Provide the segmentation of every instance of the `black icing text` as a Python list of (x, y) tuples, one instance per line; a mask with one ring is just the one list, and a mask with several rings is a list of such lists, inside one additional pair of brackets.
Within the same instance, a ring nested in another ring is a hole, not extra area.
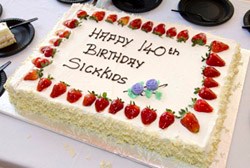
[(124, 77), (119, 74), (113, 72), (108, 66), (105, 68), (99, 68), (93, 65), (89, 65), (81, 60), (80, 58), (73, 58), (69, 59), (67, 64), (64, 64), (61, 66), (76, 70), (77, 69), (82, 72), (93, 75), (100, 78), (108, 79), (112, 81), (116, 82), (120, 84), (125, 84), (128, 79), (127, 77)]

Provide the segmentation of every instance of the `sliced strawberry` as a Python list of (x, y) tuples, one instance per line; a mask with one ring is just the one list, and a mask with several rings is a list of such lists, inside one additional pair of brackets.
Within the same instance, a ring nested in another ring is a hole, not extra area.
[(202, 87), (204, 88), (196, 88), (195, 90), (195, 94), (199, 93), (198, 94), (199, 96), (204, 99), (208, 100), (212, 100), (217, 98), (216, 94), (210, 89), (206, 87)]
[(128, 119), (132, 119), (138, 116), (140, 112), (140, 107), (138, 106), (133, 102), (132, 102), (126, 106), (124, 111), (125, 115)]
[(70, 20), (65, 20), (63, 23), (63, 25), (71, 29), (75, 28), (79, 25), (79, 21), (76, 19), (68, 19)]
[(208, 88), (216, 87), (219, 86), (218, 82), (216, 82), (213, 78), (209, 77), (205, 78), (203, 81), (203, 85)]
[(43, 46), (45, 47), (41, 47), (40, 50), (44, 55), (46, 57), (53, 57), (55, 55), (56, 51), (56, 49), (50, 46)]
[(84, 96), (83, 105), (86, 106), (91, 106), (94, 102), (96, 99), (96, 95), (94, 91), (90, 92)]
[(123, 109), (124, 105), (124, 103), (120, 98), (116, 98), (118, 99), (113, 100), (110, 105), (109, 109), (109, 113), (114, 114), (115, 114), (122, 109)]
[(191, 45), (194, 46), (197, 44), (202, 46), (206, 44), (207, 41), (206, 34), (202, 33), (198, 33), (200, 34), (195, 34), (197, 35), (193, 36), (191, 40), (193, 44)]
[(165, 28), (165, 24), (158, 24), (155, 28), (154, 26), (153, 33), (160, 36), (161, 36), (166, 33), (164, 32), (166, 31)]
[(149, 107), (144, 108), (141, 112), (141, 119), (143, 123), (143, 124), (148, 125), (150, 124), (156, 120), (157, 116), (156, 110), (153, 109)]
[(105, 16), (105, 12), (103, 11), (97, 11), (93, 13), (90, 17), (90, 19), (95, 20), (97, 22), (102, 21), (103, 20)]
[(220, 76), (220, 72), (216, 69), (213, 67), (212, 67), (208, 66), (210, 67), (205, 67), (203, 70), (203, 75), (207, 77), (213, 77), (211, 78), (216, 77)]
[(52, 44), (54, 44), (52, 45), (56, 47), (59, 46), (61, 44), (62, 40), (61, 38), (53, 38), (55, 39), (51, 39), (50, 42)]
[(218, 54), (214, 53), (210, 53), (207, 59), (206, 60), (206, 64), (212, 66), (219, 66), (220, 67), (225, 66), (225, 64), (224, 60), (220, 58)]
[(189, 39), (189, 35), (188, 30), (183, 30), (177, 34), (177, 41), (180, 42), (185, 42)]
[(106, 19), (105, 21), (109, 23), (113, 23), (117, 21), (117, 15), (115, 14), (110, 14)]
[(78, 18), (81, 19), (85, 19), (86, 20), (88, 16), (87, 12), (83, 10), (78, 10), (77, 15)]
[(118, 21), (118, 25), (124, 26), (127, 25), (130, 19), (130, 17), (128, 16), (123, 16), (125, 17), (121, 17)]
[(166, 110), (160, 117), (159, 123), (159, 127), (162, 129), (164, 129), (168, 127), (174, 123), (175, 119), (174, 112), (172, 110), (168, 109), (166, 109)]
[(63, 94), (67, 91), (67, 87), (70, 86), (64, 82), (60, 82), (54, 85), (52, 90), (50, 94), (50, 97), (54, 98), (58, 97)]
[(58, 30), (56, 33), (56, 35), (60, 37), (60, 38), (64, 38), (68, 39), (71, 33), (69, 30)]
[(180, 113), (181, 115), (182, 113), (182, 117), (180, 121), (182, 125), (186, 128), (191, 132), (194, 133), (198, 133), (200, 129), (200, 126), (198, 120), (195, 115), (187, 110), (188, 109), (184, 110), (182, 109)]
[(67, 94), (67, 101), (71, 103), (77, 102), (82, 96), (82, 94), (80, 90), (74, 89), (70, 89)]
[(52, 81), (50, 81), (54, 78), (49, 75), (47, 78), (40, 78), (40, 79), (37, 86), (37, 91), (41, 92), (42, 91), (47, 88), (52, 84)]
[(192, 100), (194, 103), (193, 108), (194, 106), (194, 110), (196, 110), (198, 112), (202, 112), (209, 113), (213, 112), (213, 109), (205, 100), (201, 99), (196, 100), (198, 99), (192, 99)]
[(43, 76), (43, 72), (42, 74), (43, 69), (38, 70), (40, 69), (33, 69), (31, 70), (24, 76), (24, 80), (36, 80), (41, 77)]
[(146, 22), (142, 25), (141, 30), (147, 32), (151, 32), (153, 28), (153, 22), (152, 21), (148, 21)]
[(177, 29), (174, 27), (169, 28), (166, 32), (166, 36), (172, 38), (176, 36), (177, 34)]
[(43, 68), (49, 65), (50, 63), (51, 65), (51, 61), (49, 61), (49, 60), (45, 58), (37, 57), (38, 58), (34, 58), (32, 61), (33, 64), (38, 68)]
[(109, 104), (109, 98), (108, 100), (107, 95), (105, 91), (102, 95), (102, 96), (99, 97), (95, 102), (95, 108), (97, 112), (102, 112)]
[(140, 19), (135, 19), (130, 22), (128, 27), (132, 29), (140, 29), (142, 22), (142, 20)]
[(230, 48), (229, 47), (227, 44), (226, 44), (222, 42), (218, 41), (214, 40), (216, 41), (213, 41), (210, 45), (211, 51), (216, 53), (224, 51)]

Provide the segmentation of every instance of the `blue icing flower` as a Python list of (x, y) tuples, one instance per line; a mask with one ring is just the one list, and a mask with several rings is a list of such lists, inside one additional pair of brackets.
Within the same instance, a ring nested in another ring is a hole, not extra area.
[(143, 83), (137, 83), (133, 85), (131, 89), (132, 89), (132, 92), (136, 95), (140, 95), (144, 90), (144, 88)]
[(158, 89), (158, 81), (154, 79), (151, 79), (146, 82), (146, 86), (148, 90), (152, 90), (153, 91)]

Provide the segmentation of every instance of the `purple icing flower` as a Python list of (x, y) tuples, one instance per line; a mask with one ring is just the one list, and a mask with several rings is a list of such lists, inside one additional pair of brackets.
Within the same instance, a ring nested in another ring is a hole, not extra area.
[(154, 91), (154, 90), (158, 89), (158, 81), (154, 79), (151, 79), (147, 81), (146, 84), (147, 89), (150, 90)]
[(133, 85), (131, 89), (132, 89), (132, 91), (135, 95), (139, 95), (143, 92), (144, 88), (144, 87), (142, 83), (137, 83)]

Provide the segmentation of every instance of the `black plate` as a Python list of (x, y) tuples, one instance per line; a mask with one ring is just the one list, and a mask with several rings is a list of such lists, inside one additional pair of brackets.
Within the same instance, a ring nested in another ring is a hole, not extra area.
[[(248, 10), (245, 14), (243, 18), (243, 21), (244, 25), (250, 25), (250, 10)], [(250, 29), (247, 30), (250, 32)]]
[(1, 16), (3, 9), (1, 3), (0, 6), (0, 16)]
[(77, 3), (83, 3), (88, 1), (90, 0), (57, 0), (60, 2), (68, 4)]
[(179, 3), (178, 8), (179, 10), (186, 11), (194, 13), (198, 13), (203, 16), (210, 19), (215, 20), (214, 22), (207, 22), (203, 21), (200, 17), (194, 15), (188, 14), (183, 14), (182, 12), (181, 16), (188, 21), (198, 25), (207, 26), (215, 26), (223, 23), (227, 21), (232, 17), (234, 12), (234, 8), (232, 4), (229, 0), (181, 0)]
[[(26, 48), (31, 42), (33, 39), (35, 32), (35, 30), (32, 24), (27, 24), (22, 26), (21, 26), (11, 29), (11, 31), (15, 36), (17, 42), (9, 46), (2, 49), (0, 49), (0, 57), (5, 57), (10, 56), (19, 52)], [(6, 19), (0, 20), (0, 22), (6, 22), (8, 26), (14, 25), (24, 21), (26, 20), (14, 18), (9, 18), (11, 19)]]
[(3, 86), (5, 83), (7, 79), (7, 77), (4, 71), (0, 71), (0, 98), (1, 96), (4, 92), (5, 90)]
[(162, 1), (163, 0), (112, 0), (113, 4), (118, 8), (121, 10), (128, 12), (135, 13), (140, 13), (149, 11), (159, 6)]

